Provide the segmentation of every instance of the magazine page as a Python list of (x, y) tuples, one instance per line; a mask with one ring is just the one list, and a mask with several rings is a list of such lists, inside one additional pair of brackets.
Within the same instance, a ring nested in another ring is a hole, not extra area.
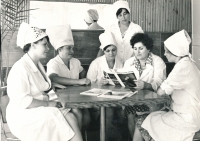
[(110, 92), (110, 90), (104, 89), (93, 88), (93, 89), (80, 93), (82, 95), (96, 96), (104, 94)]
[(137, 91), (132, 92), (131, 90), (121, 91), (123, 90), (113, 90), (111, 91), (106, 93), (98, 96), (98, 97), (105, 98), (120, 99), (122, 99), (126, 97), (129, 97), (137, 93)]
[(130, 68), (121, 68), (123, 69), (119, 69), (113, 70), (115, 69), (110, 69), (110, 72), (109, 73), (104, 71), (104, 78), (106, 78), (109, 82), (109, 84), (114, 85), (121, 85), (122, 87), (126, 87), (126, 86), (130, 87), (134, 87), (136, 86), (134, 80), (138, 80), (137, 79), (132, 69)]
[(119, 83), (122, 87), (125, 87), (125, 83), (123, 81), (116, 72), (115, 70), (111, 70), (114, 75)]
[(135, 75), (133, 70), (131, 70), (131, 68), (126, 69), (128, 68), (121, 68), (123, 69), (119, 69), (115, 70), (120, 79), (124, 84), (125, 86), (134, 87), (136, 86), (134, 80), (138, 80), (137, 79)]
[(106, 78), (109, 82), (110, 85), (120, 85), (119, 81), (118, 80), (115, 75), (111, 72), (107, 73), (109, 72), (104, 71), (103, 74), (104, 72), (104, 78)]

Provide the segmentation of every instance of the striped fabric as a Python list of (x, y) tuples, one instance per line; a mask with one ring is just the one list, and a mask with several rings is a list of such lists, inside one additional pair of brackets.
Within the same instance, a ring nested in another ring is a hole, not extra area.
[[(139, 71), (140, 77), (142, 73), (143, 72), (143, 68), (141, 66), (139, 59), (136, 58), (136, 56), (134, 60), (135, 68)], [(153, 65), (153, 61), (151, 52), (149, 52), (148, 57), (146, 60), (146, 63), (144, 64), (148, 64)]]

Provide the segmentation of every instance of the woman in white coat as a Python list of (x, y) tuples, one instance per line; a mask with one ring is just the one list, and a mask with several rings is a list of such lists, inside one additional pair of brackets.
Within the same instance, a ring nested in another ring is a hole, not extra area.
[[(82, 66), (81, 67), (81, 62), (77, 59), (73, 57), (74, 52), (73, 50), (74, 46), (74, 42), (72, 32), (70, 26), (71, 25), (60, 25), (62, 26), (57, 26), (46, 28), (46, 32), (50, 40), (50, 42), (54, 48), (57, 52), (57, 56), (50, 60), (47, 64), (47, 74), (51, 80), (52, 82), (57, 83), (63, 85), (88, 85), (90, 84), (90, 80), (86, 78), (86, 72)], [(84, 129), (88, 127), (90, 120), (90, 116), (88, 110), (89, 109), (72, 109), (72, 112), (76, 117), (78, 121), (80, 129), (86, 130)]]
[[(104, 53), (104, 55), (95, 59), (91, 64), (88, 71), (87, 76), (87, 78), (91, 80), (92, 83), (96, 83), (98, 84), (105, 85), (109, 83), (107, 79), (105, 78), (104, 77), (103, 71), (110, 73), (110, 69), (118, 69), (123, 67), (123, 64), (116, 58), (117, 52), (117, 47), (116, 42), (112, 34), (113, 33), (106, 33), (102, 33), (99, 37), (101, 44), (101, 48), (103, 49)], [(114, 132), (116, 129), (115, 125), (113, 125), (114, 113), (116, 113), (117, 114), (120, 121), (119, 122), (119, 123), (123, 123), (124, 117), (124, 113), (122, 109), (118, 108), (106, 108), (106, 140), (113, 140), (110, 138), (116, 137), (116, 136)]]
[(86, 12), (84, 20), (88, 26), (87, 30), (88, 29), (91, 30), (103, 30), (103, 26), (102, 28), (98, 23), (97, 24), (99, 17), (98, 13), (96, 9), (88, 9), (90, 10), (86, 10), (88, 11)]
[(82, 139), (77, 120), (73, 114), (66, 109), (60, 109), (62, 106), (60, 102), (50, 101), (49, 102), (47, 93), (45, 92), (51, 88), (51, 82), (49, 78), (45, 75), (45, 71), (42, 65), (39, 60), (46, 57), (49, 49), (47, 45), (48, 43), (48, 38), (46, 33), (36, 27), (33, 27), (25, 23), (22, 23), (19, 29), (17, 39), (17, 45), (21, 47), (24, 50), (25, 54), (21, 59), (14, 64), (9, 74), (7, 82), (7, 92), (10, 99), (9, 103), (7, 107), (6, 116), (8, 125), (12, 133), (22, 141), (65, 141), (69, 140), (74, 141), (82, 141)]
[[(151, 52), (153, 48), (153, 42), (151, 38), (146, 34), (142, 33), (137, 33), (131, 38), (130, 42), (132, 46), (132, 49), (135, 55), (136, 56), (129, 58), (125, 63), (123, 68), (127, 68), (131, 67), (131, 68), (134, 72), (137, 79), (137, 81), (135, 81), (136, 86), (135, 88), (140, 90), (143, 89), (148, 89), (153, 91), (157, 91), (157, 90), (161, 84), (166, 78), (166, 66), (164, 62), (159, 56), (155, 55)], [(145, 112), (149, 110), (149, 109), (146, 105), (142, 105), (139, 109), (141, 109), (142, 110), (138, 110), (138, 105), (136, 106), (129, 106), (125, 108), (125, 110), (128, 116), (128, 126), (131, 137), (132, 136), (134, 132), (135, 122), (135, 116), (136, 112)]]
[(117, 52), (117, 45), (112, 33), (102, 33), (99, 37), (99, 39), (101, 43), (101, 48), (103, 49), (104, 53), (104, 55), (95, 59), (90, 65), (89, 70), (88, 68), (87, 78), (91, 80), (92, 83), (99, 83), (104, 85), (109, 83), (108, 82), (104, 77), (103, 71), (108, 72), (108, 73), (111, 72), (110, 69), (118, 69), (123, 67), (123, 64), (116, 58)]
[[(127, 1), (118, 1), (113, 4), (114, 10), (115, 13), (118, 20), (118, 22), (112, 25), (105, 30), (105, 32), (109, 32), (113, 33), (114, 36), (116, 41), (118, 50), (117, 54), (117, 58), (124, 64), (125, 61), (134, 55), (130, 42), (131, 37), (137, 33), (143, 33), (143, 32), (142, 28), (138, 25), (130, 21), (130, 9)], [(97, 57), (101, 56), (104, 54), (102, 49), (101, 46), (97, 56)]]
[(166, 80), (163, 82), (157, 92), (160, 95), (166, 94), (171, 96), (172, 99), (171, 104), (171, 108), (168, 112), (162, 111), (154, 112), (149, 115), (145, 118), (145, 117), (138, 119), (137, 125), (134, 136), (134, 141), (143, 141), (142, 137), (147, 141), (153, 140), (158, 141), (192, 141), (194, 136), (195, 132), (199, 131), (200, 127), (200, 72), (190, 57), (189, 50), (189, 45), (191, 40), (188, 34), (185, 30), (176, 33), (167, 39), (164, 43), (165, 47), (165, 55), (169, 62), (174, 62), (176, 63), (173, 69)]

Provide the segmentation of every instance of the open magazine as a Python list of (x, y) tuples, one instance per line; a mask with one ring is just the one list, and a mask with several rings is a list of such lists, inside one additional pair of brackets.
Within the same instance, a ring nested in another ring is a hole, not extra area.
[(110, 92), (110, 90), (102, 89), (94, 88), (92, 89), (81, 93), (79, 94), (83, 95), (96, 96), (104, 94)]
[(102, 72), (104, 73), (104, 78), (106, 78), (109, 82), (109, 84), (114, 85), (121, 85), (123, 87), (129, 86), (134, 87), (136, 86), (134, 82), (135, 79), (136, 81), (136, 77), (133, 71), (127, 69), (121, 68), (123, 69), (116, 69), (118, 70), (110, 69), (110, 72), (105, 72), (107, 71)]
[(120, 99), (122, 99), (126, 97), (130, 97), (138, 92), (136, 91), (132, 92), (131, 90), (113, 90), (107, 93), (105, 93), (103, 94), (98, 96), (98, 97), (105, 98)]
[(80, 93), (82, 95), (95, 96), (103, 98), (107, 98), (118, 99), (122, 99), (126, 97), (129, 97), (136, 93), (137, 91), (132, 92), (131, 90), (127, 89), (116, 89), (112, 90), (104, 89), (93, 88), (93, 89)]

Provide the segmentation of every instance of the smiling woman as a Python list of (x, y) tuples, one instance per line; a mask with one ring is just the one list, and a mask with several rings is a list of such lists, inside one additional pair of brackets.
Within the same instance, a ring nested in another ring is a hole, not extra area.
[[(17, 45), (23, 49), (26, 44), (27, 46), (26, 52), (22, 58), (15, 63), (9, 73), (7, 83), (7, 92), (10, 100), (6, 110), (6, 117), (9, 128), (14, 135), (18, 138), (23, 141), (33, 141), (37, 140), (48, 141), (54, 141), (56, 137), (56, 139), (70, 140), (82, 141), (82, 137), (79, 129), (78, 128), (78, 124), (74, 115), (67, 110), (63, 109), (64, 110), (58, 109), (62, 107), (60, 102), (53, 101), (49, 101), (47, 92), (53, 84), (50, 80), (46, 74), (44, 69), (41, 63), (40, 64), (40, 59), (45, 58), (47, 54), (48, 50), (47, 42), (48, 42), (47, 34), (40, 29), (36, 27), (31, 26), (26, 23), (22, 23), (19, 28), (17, 39)], [(39, 135), (44, 131), (43, 136)], [(57, 130), (62, 129), (64, 130)]]
[[(58, 55), (49, 61), (47, 65), (47, 73), (52, 82), (54, 82), (63, 85), (88, 85), (90, 84), (90, 80), (85, 78), (86, 77), (86, 73), (81, 64), (79, 60), (75, 58), (73, 58), (74, 50), (73, 52), (74, 42), (71, 30), (70, 25), (64, 25), (62, 26), (58, 26), (50, 27), (46, 29), (46, 32), (50, 39), (50, 41), (54, 48), (58, 53)], [(71, 111), (73, 112), (76, 117), (78, 121), (79, 127), (80, 129), (85, 128), (87, 127), (90, 121), (90, 117), (87, 109), (80, 110), (82, 109), (72, 109)]]

